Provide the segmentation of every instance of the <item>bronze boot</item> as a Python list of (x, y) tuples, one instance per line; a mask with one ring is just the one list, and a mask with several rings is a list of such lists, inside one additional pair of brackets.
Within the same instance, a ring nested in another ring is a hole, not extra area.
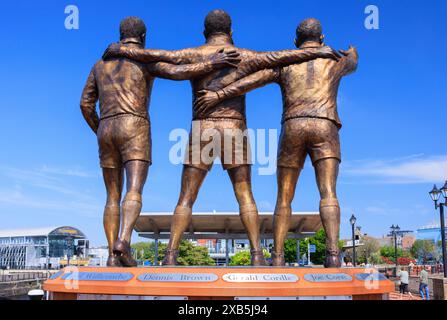
[(178, 250), (173, 250), (167, 249), (165, 253), (165, 256), (163, 260), (162, 265), (167, 266), (173, 266), (177, 265), (177, 262)]
[(131, 252), (130, 244), (127, 241), (123, 240), (117, 240), (115, 243), (114, 247), (113, 252), (118, 258), (123, 267), (135, 267), (137, 266), (137, 262), (133, 259)]
[(334, 250), (331, 250), (326, 252), (326, 258), (324, 266), (326, 268), (340, 268), (341, 266), (341, 260), (339, 254), (339, 252)]
[(119, 259), (115, 254), (110, 254), (107, 261), (107, 267), (122, 267), (122, 265)]
[(285, 260), (284, 253), (277, 253), (273, 251), (272, 254), (272, 266), (276, 266), (280, 267), (285, 266)]
[(263, 251), (259, 250), (252, 250), (251, 253), (251, 265), (254, 266), (265, 266), (267, 265), (264, 257)]

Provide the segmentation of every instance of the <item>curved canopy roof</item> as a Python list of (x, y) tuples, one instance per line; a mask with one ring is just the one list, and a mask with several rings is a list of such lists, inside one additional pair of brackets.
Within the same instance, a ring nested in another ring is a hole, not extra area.
[(49, 227), (28, 229), (6, 230), (0, 230), (0, 238), (19, 237), (37, 237), (41, 236), (45, 237), (50, 236), (69, 236), (80, 239), (85, 239), (86, 237), (83, 232), (76, 228), (68, 226), (61, 227)]
[[(215, 238), (226, 239), (242, 239), (246, 238), (246, 230), (242, 223), (238, 212), (193, 212), (191, 224), (183, 238), (198, 239)], [(141, 237), (164, 239), (169, 237), (170, 228), (173, 216), (172, 212), (147, 212), (141, 214), (136, 223), (135, 229)], [(290, 223), (289, 238), (301, 238), (314, 235), (322, 226), (321, 220), (318, 212), (293, 212)], [(261, 237), (266, 238), (271, 238), (273, 231), (272, 225), (273, 221), (273, 212), (259, 212), (259, 217), (261, 233)]]

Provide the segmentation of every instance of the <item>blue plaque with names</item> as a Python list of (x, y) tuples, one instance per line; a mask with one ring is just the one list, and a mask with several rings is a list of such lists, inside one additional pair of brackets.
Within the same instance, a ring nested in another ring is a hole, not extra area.
[(213, 282), (218, 280), (218, 276), (216, 274), (208, 273), (201, 274), (197, 273), (146, 273), (138, 276), (137, 279), (143, 282)]
[(349, 282), (353, 280), (353, 279), (350, 275), (343, 273), (335, 273), (333, 274), (330, 273), (326, 274), (306, 274), (304, 275), (304, 279), (310, 282)]
[(383, 281), (388, 280), (383, 274), (379, 273), (362, 273), (360, 274), (356, 274), (355, 276), (357, 280), (364, 281)]
[(135, 276), (131, 273), (117, 273), (97, 272), (73, 272), (65, 274), (62, 278), (63, 280), (67, 280), (90, 281), (118, 281), (123, 282), (131, 280)]
[(293, 283), (299, 281), (299, 277), (293, 274), (276, 274), (268, 273), (270, 274), (252, 273), (228, 273), (223, 275), (222, 279), (227, 282), (234, 282), (245, 283), (243, 282), (252, 283), (288, 283), (286, 282)]

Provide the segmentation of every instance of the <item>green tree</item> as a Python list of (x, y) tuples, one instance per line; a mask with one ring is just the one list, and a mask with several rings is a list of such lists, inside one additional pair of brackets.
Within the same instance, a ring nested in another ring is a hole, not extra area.
[(181, 243), (179, 247), (179, 253), (177, 261), (179, 265), (188, 266), (210, 266), (215, 265), (215, 262), (209, 255), (208, 249), (206, 247), (198, 246), (194, 245), (192, 242), (184, 240)]
[(426, 263), (429, 258), (433, 256), (435, 253), (435, 247), (433, 242), (429, 240), (416, 240), (413, 245), (411, 249), (412, 256), (418, 259), (422, 259), (423, 263)]
[[(323, 264), (325, 260), (326, 248), (326, 235), (324, 229), (320, 229), (314, 236), (309, 238), (300, 240), (300, 255), (307, 254), (308, 250), (308, 244), (316, 245), (316, 252), (311, 254), (311, 259), (312, 263), (317, 264)], [(291, 263), (296, 263), (296, 239), (287, 239), (285, 242), (285, 258), (286, 262)], [(343, 248), (343, 243), (341, 240), (339, 243), (339, 248)]]
[[(151, 264), (154, 264), (155, 252), (155, 242), (140, 242), (130, 245), (133, 250), (133, 255), (135, 259), (140, 260), (146, 261), (150, 261)], [(159, 262), (163, 260), (165, 253), (165, 252), (167, 245), (159, 242), (158, 251), (158, 260)]]
[[(231, 257), (230, 264), (230, 266), (250, 266), (251, 264), (251, 256), (250, 251), (246, 250), (242, 251), (238, 251), (235, 255)], [(268, 253), (268, 251), (264, 249), (263, 251), (265, 259), (266, 258), (267, 259), (271, 257), (270, 253)]]
[[(395, 262), (395, 250), (394, 246), (384, 246), (380, 248), (380, 255), (389, 259), (394, 262)], [(406, 250), (401, 249), (403, 248), (398, 248), (397, 251), (397, 257), (399, 258), (403, 257), (404, 258), (412, 258), (411, 252)]]

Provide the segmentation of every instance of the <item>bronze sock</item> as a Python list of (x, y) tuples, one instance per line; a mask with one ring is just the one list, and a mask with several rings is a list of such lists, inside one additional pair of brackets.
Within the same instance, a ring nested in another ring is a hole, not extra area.
[(339, 250), (338, 245), (339, 236), (340, 220), (340, 209), (338, 200), (334, 198), (330, 198), (326, 199), (322, 199), (320, 203), (320, 214), (322, 221), (326, 234), (326, 250), (333, 255), (338, 254)]
[(113, 255), (113, 248), (114, 244), (118, 237), (119, 232), (120, 220), (120, 205), (106, 205), (104, 209), (103, 224), (108, 244), (109, 255)]
[(129, 244), (131, 241), (131, 237), (133, 229), (138, 218), (141, 212), (142, 206), (142, 198), (141, 194), (134, 192), (128, 192), (122, 204), (122, 223), (120, 239), (128, 242)]
[(171, 234), (170, 241), (168, 247), (169, 250), (177, 250), (184, 233), (190, 225), (192, 216), (192, 208), (180, 206), (177, 206), (174, 213), (172, 220), (171, 229)]
[(259, 218), (257, 208), (255, 204), (240, 205), (240, 217), (243, 224), (247, 232), (248, 237), (250, 241), (250, 245), (252, 250), (257, 251), (261, 251), (260, 242)]
[(279, 254), (284, 254), (284, 242), (289, 230), (290, 222), (292, 211), (291, 206), (276, 206), (274, 216), (273, 228), (274, 232), (274, 251)]

